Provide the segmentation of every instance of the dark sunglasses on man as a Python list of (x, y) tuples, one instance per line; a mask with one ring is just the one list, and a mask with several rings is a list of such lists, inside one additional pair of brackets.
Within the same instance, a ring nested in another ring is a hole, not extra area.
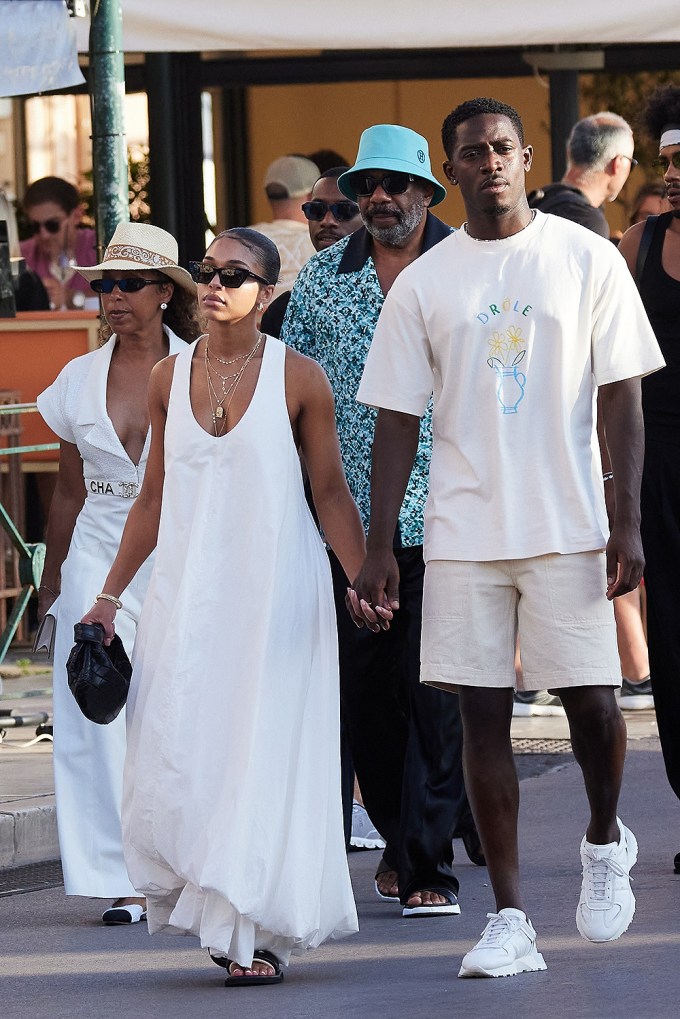
[(653, 160), (651, 165), (659, 175), (664, 176), (667, 172), (671, 164), (675, 169), (680, 170), (680, 150), (679, 150), (671, 154), (670, 161), (668, 157), (659, 157)]
[(165, 282), (164, 280), (150, 280), (135, 276), (131, 276), (120, 279), (103, 278), (90, 280), (90, 286), (92, 290), (99, 294), (111, 294), (116, 286), (122, 293), (135, 293), (141, 291), (145, 286), (156, 284), (161, 284)]
[(189, 272), (194, 282), (202, 284), (210, 284), (217, 273), (220, 283), (225, 288), (239, 288), (249, 277), (267, 285), (273, 285), (266, 279), (246, 269), (232, 266), (219, 267), (209, 263), (190, 261), (189, 266)]
[(30, 228), (33, 234), (38, 234), (42, 228), (48, 233), (53, 235), (57, 233), (61, 227), (63, 220), (55, 217), (42, 221), (36, 221), (30, 220), (29, 223)]
[(341, 201), (330, 203), (320, 200), (312, 200), (302, 204), (301, 208), (308, 221), (322, 221), (329, 211), (337, 222), (347, 222), (359, 214), (359, 209), (356, 203), (349, 201)]
[(398, 171), (387, 174), (381, 178), (376, 178), (369, 174), (359, 172), (351, 175), (348, 179), (349, 186), (357, 197), (369, 197), (379, 185), (384, 192), (391, 196), (405, 193), (410, 185), (416, 178), (412, 175)]

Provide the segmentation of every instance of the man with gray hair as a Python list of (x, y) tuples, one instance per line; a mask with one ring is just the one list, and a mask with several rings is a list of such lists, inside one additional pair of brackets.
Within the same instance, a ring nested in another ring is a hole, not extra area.
[(605, 201), (613, 202), (618, 196), (637, 161), (633, 158), (634, 144), (632, 129), (624, 119), (615, 113), (603, 111), (580, 120), (573, 128), (567, 143), (567, 169), (561, 182), (551, 184), (528, 195), (530, 206), (575, 222), (608, 239), (610, 235), (609, 227), (601, 207)]

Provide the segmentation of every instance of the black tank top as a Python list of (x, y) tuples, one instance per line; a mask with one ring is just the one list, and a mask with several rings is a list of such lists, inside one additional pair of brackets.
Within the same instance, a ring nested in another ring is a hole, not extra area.
[(669, 276), (662, 267), (662, 252), (666, 231), (672, 222), (673, 212), (658, 216), (639, 286), (642, 299), (667, 366), (642, 380), (642, 398), (646, 433), (649, 437), (680, 445), (680, 281)]

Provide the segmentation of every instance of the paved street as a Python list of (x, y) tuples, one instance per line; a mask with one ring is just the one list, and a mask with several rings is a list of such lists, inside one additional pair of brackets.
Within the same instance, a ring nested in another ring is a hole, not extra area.
[[(504, 1017), (510, 1014), (607, 1019), (664, 1019), (677, 1016), (680, 991), (680, 878), (672, 874), (672, 857), (680, 848), (680, 807), (667, 786), (656, 738), (632, 739), (620, 814), (640, 839), (640, 860), (633, 872), (638, 911), (629, 932), (616, 944), (592, 945), (581, 940), (573, 923), (580, 882), (578, 847), (585, 819), (585, 804), (578, 769), (569, 757), (559, 757), (559, 768), (522, 781), (522, 847), (527, 903), (549, 971), (499, 980), (457, 980), (459, 958), (478, 938), (492, 903), (485, 870), (473, 867), (459, 848), (462, 913), (461, 917), (404, 921), (395, 907), (376, 900), (371, 886), (377, 853), (353, 853), (350, 860), (362, 931), (358, 935), (295, 960), (281, 987), (225, 990), (221, 974), (191, 938), (148, 937), (144, 928), (103, 928), (98, 924), (99, 902), (65, 898), (61, 889), (0, 897), (0, 1014), (15, 1018), (44, 1015), (52, 1019), (76, 1015), (96, 1019), (132, 1014), (169, 1019), (229, 1016), (285, 1019), (430, 1017)], [(546, 729), (554, 720), (523, 720), (523, 730)], [(649, 726), (646, 712), (638, 714), (630, 728)]]

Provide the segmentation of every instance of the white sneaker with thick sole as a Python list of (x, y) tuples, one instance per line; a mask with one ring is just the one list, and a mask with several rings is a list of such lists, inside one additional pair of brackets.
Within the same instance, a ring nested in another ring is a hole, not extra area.
[(380, 834), (375, 828), (367, 812), (363, 806), (354, 799), (353, 804), (350, 846), (357, 849), (385, 849), (386, 843)]
[(617, 818), (620, 834), (619, 842), (606, 845), (591, 844), (584, 838), (581, 843), (580, 852), (583, 869), (582, 887), (576, 915), (577, 928), (584, 939), (593, 942), (604, 942), (618, 939), (629, 927), (635, 911), (635, 898), (631, 889), (629, 873), (637, 860), (638, 848), (636, 839), (632, 832)]
[(536, 932), (523, 911), (513, 908), (505, 908), (496, 913), (486, 914), (489, 921), (483, 932), (480, 940), (474, 948), (464, 956), (458, 976), (462, 978), (469, 977), (500, 977), (517, 975), (521, 973), (543, 971), (547, 969), (542, 955), (536, 951)]

